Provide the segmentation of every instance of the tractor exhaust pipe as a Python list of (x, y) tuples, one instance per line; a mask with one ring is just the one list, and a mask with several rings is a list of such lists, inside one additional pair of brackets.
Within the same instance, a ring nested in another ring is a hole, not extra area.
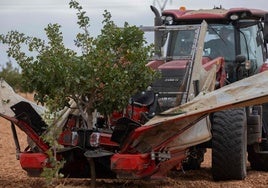
[[(155, 51), (155, 55), (159, 57), (161, 57), (161, 41), (162, 41), (161, 39), (162, 35), (160, 31), (155, 30), (154, 33), (154, 39)], [(155, 16), (154, 21), (154, 25), (155, 27), (160, 26), (162, 25), (162, 21), (161, 16), (159, 12), (156, 7), (155, 7), (151, 5), (150, 7)]]
[(153, 25), (157, 26), (160, 26), (162, 23), (160, 14), (157, 8), (151, 5), (150, 7), (152, 11), (155, 15), (155, 24)]

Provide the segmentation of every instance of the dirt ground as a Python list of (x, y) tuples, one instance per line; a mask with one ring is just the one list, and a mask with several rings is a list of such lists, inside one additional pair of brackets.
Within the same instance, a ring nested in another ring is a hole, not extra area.
[[(209, 149), (205, 156), (205, 160), (202, 164), (202, 168), (199, 170), (183, 172), (172, 172), (165, 180), (151, 181), (144, 181), (114, 180), (97, 180), (97, 187), (111, 188), (115, 187), (130, 188), (149, 188), (153, 187), (157, 188), (190, 187), (206, 187), (210, 188), (217, 187), (245, 187), (249, 188), (262, 187), (268, 187), (268, 172), (264, 172), (252, 171), (248, 166), (248, 174), (245, 180), (241, 181), (236, 181), (214, 182), (211, 175), (211, 152)], [(90, 187), (90, 179), (63, 179), (55, 182), (55, 185), (47, 185), (45, 179), (41, 178), (32, 178), (28, 177), (25, 171), (21, 169), (19, 161), (16, 158), (16, 151), (9, 122), (1, 118), (0, 121), (0, 187), (14, 188), (14, 187), (18, 188), (39, 187), (39, 188), (46, 187), (69, 188), (73, 187), (78, 188)], [(22, 151), (26, 146), (26, 137), (24, 133), (17, 129), (18, 135)]]

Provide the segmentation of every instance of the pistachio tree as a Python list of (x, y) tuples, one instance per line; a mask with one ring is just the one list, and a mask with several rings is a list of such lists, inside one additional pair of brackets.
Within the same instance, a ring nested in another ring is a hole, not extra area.
[(8, 46), (7, 54), (15, 60), (21, 68), (22, 74), (23, 85), (26, 90), (35, 92), (35, 100), (46, 105), (53, 111), (57, 111), (67, 106), (71, 99), (75, 101), (85, 122), (86, 126), (90, 127), (92, 114), (95, 109), (106, 117), (115, 110), (119, 110), (125, 107), (131, 95), (140, 90), (144, 89), (151, 83), (154, 78), (155, 74), (151, 69), (145, 66), (152, 51), (152, 45), (147, 45), (143, 32), (135, 26), (131, 26), (126, 22), (123, 27), (119, 27), (111, 20), (111, 15), (108, 11), (104, 11), (103, 27), (100, 33), (97, 37), (92, 37), (89, 32), (90, 24), (90, 19), (77, 1), (71, 0), (69, 3), (70, 8), (76, 10), (77, 20), (77, 25), (80, 29), (74, 40), (74, 44), (79, 50), (75, 51), (64, 46), (64, 36), (61, 30), (61, 25), (57, 24), (48, 24), (44, 30), (47, 38), (43, 39), (26, 35), (17, 31), (11, 31), (0, 36), (0, 41)]

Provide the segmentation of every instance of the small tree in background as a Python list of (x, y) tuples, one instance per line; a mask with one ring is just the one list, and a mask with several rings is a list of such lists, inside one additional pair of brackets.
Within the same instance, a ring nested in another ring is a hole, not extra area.
[[(111, 14), (106, 11), (104, 13), (103, 28), (100, 35), (95, 38), (91, 37), (89, 32), (90, 20), (77, 1), (71, 0), (69, 4), (71, 8), (76, 10), (78, 19), (77, 23), (82, 32), (77, 34), (75, 41), (75, 45), (82, 50), (78, 53), (65, 47), (63, 41), (63, 36), (59, 24), (49, 24), (45, 29), (47, 37), (47, 41), (34, 37), (30, 37), (16, 31), (10, 31), (8, 34), (0, 36), (1, 43), (9, 44), (8, 55), (14, 58), (22, 69), (23, 85), (30, 92), (35, 91), (35, 98), (37, 101), (47, 105), (51, 110), (56, 111), (68, 106), (68, 102), (72, 99), (76, 102), (78, 108), (88, 127), (91, 127), (92, 113), (94, 109), (106, 116), (110, 114), (115, 110), (119, 110), (125, 107), (130, 97), (138, 91), (144, 89), (151, 83), (154, 78), (155, 73), (149, 68), (145, 66), (153, 46), (146, 46), (146, 42), (142, 31), (138, 28), (125, 23), (123, 28), (118, 28), (111, 19)], [(35, 56), (31, 56), (23, 50), (25, 45), (30, 52), (34, 52)]]
[(12, 86), (14, 90), (21, 92), (24, 92), (22, 85), (22, 76), (19, 70), (19, 68), (13, 66), (11, 61), (7, 61), (5, 66), (3, 66), (1, 71), (0, 72), (0, 78), (4, 80)]

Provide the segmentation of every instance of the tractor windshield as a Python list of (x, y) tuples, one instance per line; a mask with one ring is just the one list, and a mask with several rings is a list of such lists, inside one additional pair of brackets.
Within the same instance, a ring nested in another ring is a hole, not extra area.
[(228, 62), (234, 62), (235, 60), (235, 50), (234, 29), (232, 25), (210, 25), (207, 32), (204, 45), (204, 56), (207, 56), (213, 59), (220, 56), (224, 57), (225, 61)]
[[(203, 56), (206, 56), (212, 59), (219, 57), (219, 56), (224, 57), (225, 62), (225, 66), (229, 82), (233, 82), (249, 76), (254, 74), (259, 71), (259, 69), (263, 63), (265, 57), (262, 55), (265, 54), (264, 50), (264, 46), (262, 42), (263, 38), (260, 24), (254, 20), (248, 20), (244, 21), (240, 21), (235, 24), (224, 25), (218, 24), (213, 24), (209, 25), (207, 31), (204, 43), (204, 52)], [(247, 61), (249, 65), (248, 67), (240, 66), (244, 64), (239, 64), (236, 59), (237, 55), (243, 56)]]
[(194, 51), (193, 50), (195, 49), (194, 44), (195, 46), (196, 33), (197, 33), (195, 29), (185, 30), (187, 29), (181, 29), (183, 30), (170, 31), (170, 42), (168, 47), (168, 49), (169, 47), (167, 56), (172, 58), (173, 59), (186, 59), (191, 57)]

